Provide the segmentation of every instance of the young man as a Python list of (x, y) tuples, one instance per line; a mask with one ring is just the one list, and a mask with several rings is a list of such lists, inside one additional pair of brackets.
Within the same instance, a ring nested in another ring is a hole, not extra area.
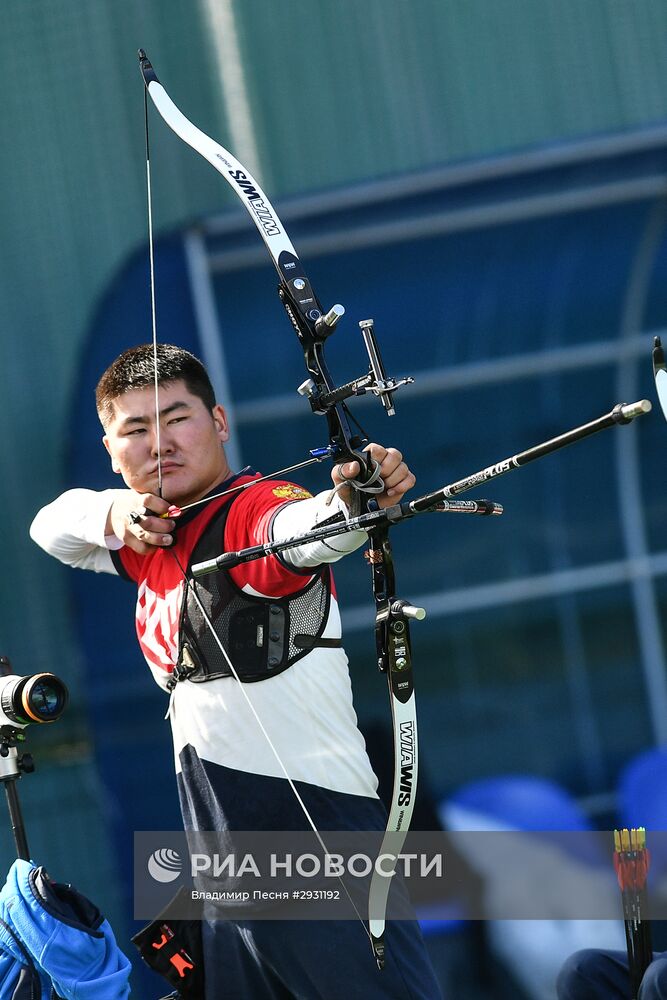
[[(97, 386), (97, 407), (113, 471), (121, 475), (127, 489), (96, 492), (78, 489), (67, 492), (38, 513), (30, 535), (45, 550), (69, 565), (118, 574), (138, 584), (136, 627), (141, 648), (158, 685), (171, 692), (169, 707), (179, 794), (185, 827), (189, 830), (308, 830), (308, 821), (285, 776), (284, 766), (319, 830), (384, 830), (386, 820), (353, 708), (347, 660), (340, 641), (340, 620), (330, 564), (365, 543), (365, 532), (356, 532), (313, 543), (202, 578), (193, 589), (184, 579), (188, 567), (227, 551), (302, 533), (341, 510), (346, 515), (351, 488), (345, 482), (360, 472), (356, 461), (336, 467), (331, 475), (336, 489), (313, 497), (295, 484), (272, 480), (214, 500), (208, 497), (259, 478), (250, 468), (233, 474), (223, 449), (229, 435), (226, 417), (200, 361), (180, 348), (160, 344), (157, 354), (160, 419), (157, 428), (152, 345), (144, 345), (125, 352), (105, 371)], [(362, 925), (357, 921), (295, 922), (220, 920), (204, 925), (206, 997), (281, 1000), (289, 998), (436, 998), (440, 996), (415, 923), (387, 923), (387, 967), (379, 973)], [(385, 490), (377, 497), (380, 506), (395, 504), (416, 481), (398, 452), (372, 443), (367, 450), (378, 463)], [(172, 504), (184, 509), (179, 518), (162, 518)], [(228, 651), (242, 684), (232, 674), (221, 647)], [(250, 710), (243, 690), (246, 686), (264, 733)], [(216, 639), (202, 613), (203, 606), (215, 629)]]

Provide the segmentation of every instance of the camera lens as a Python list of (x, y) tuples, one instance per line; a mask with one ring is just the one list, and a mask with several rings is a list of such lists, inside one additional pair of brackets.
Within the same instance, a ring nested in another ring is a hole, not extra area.
[(11, 675), (0, 679), (0, 712), (8, 720), (19, 725), (26, 725), (32, 722), (41, 723), (55, 722), (62, 714), (68, 702), (68, 691), (65, 683), (52, 673), (39, 673), (27, 677)]
[(68, 699), (68, 692), (66, 687), (60, 679), (51, 673), (43, 673), (28, 677), (21, 693), (22, 705), (27, 715), (34, 721), (43, 723), (56, 721), (65, 709)]

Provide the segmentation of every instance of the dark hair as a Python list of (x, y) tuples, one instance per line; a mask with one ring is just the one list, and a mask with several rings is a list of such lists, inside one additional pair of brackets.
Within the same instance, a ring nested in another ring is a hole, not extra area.
[[(114, 417), (113, 401), (130, 390), (154, 385), (155, 379), (154, 349), (152, 344), (143, 344), (124, 351), (104, 372), (96, 386), (96, 405), (99, 418), (105, 428)], [(216, 405), (215, 394), (208, 375), (201, 361), (183, 348), (168, 344), (157, 344), (157, 375), (159, 385), (182, 380), (190, 393), (201, 399), (209, 411)]]

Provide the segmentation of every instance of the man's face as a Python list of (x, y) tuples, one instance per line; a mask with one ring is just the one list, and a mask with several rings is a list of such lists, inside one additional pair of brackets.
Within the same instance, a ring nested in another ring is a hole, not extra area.
[[(230, 437), (224, 409), (218, 404), (210, 412), (200, 398), (190, 393), (182, 380), (159, 386), (160, 432), (160, 447), (164, 498), (172, 503), (184, 505), (205, 496), (212, 488), (231, 474), (222, 444)], [(158, 494), (158, 453), (154, 387), (128, 391), (113, 401), (114, 415), (102, 440), (111, 457), (113, 471), (121, 474), (126, 485), (139, 493)]]

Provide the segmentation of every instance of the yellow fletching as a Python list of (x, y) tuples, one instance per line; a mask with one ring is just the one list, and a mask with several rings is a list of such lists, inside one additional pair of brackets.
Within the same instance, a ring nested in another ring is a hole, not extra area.
[(646, 829), (642, 827), (626, 829), (619, 830), (614, 830), (614, 847), (616, 851), (640, 851), (645, 849), (646, 845)]

